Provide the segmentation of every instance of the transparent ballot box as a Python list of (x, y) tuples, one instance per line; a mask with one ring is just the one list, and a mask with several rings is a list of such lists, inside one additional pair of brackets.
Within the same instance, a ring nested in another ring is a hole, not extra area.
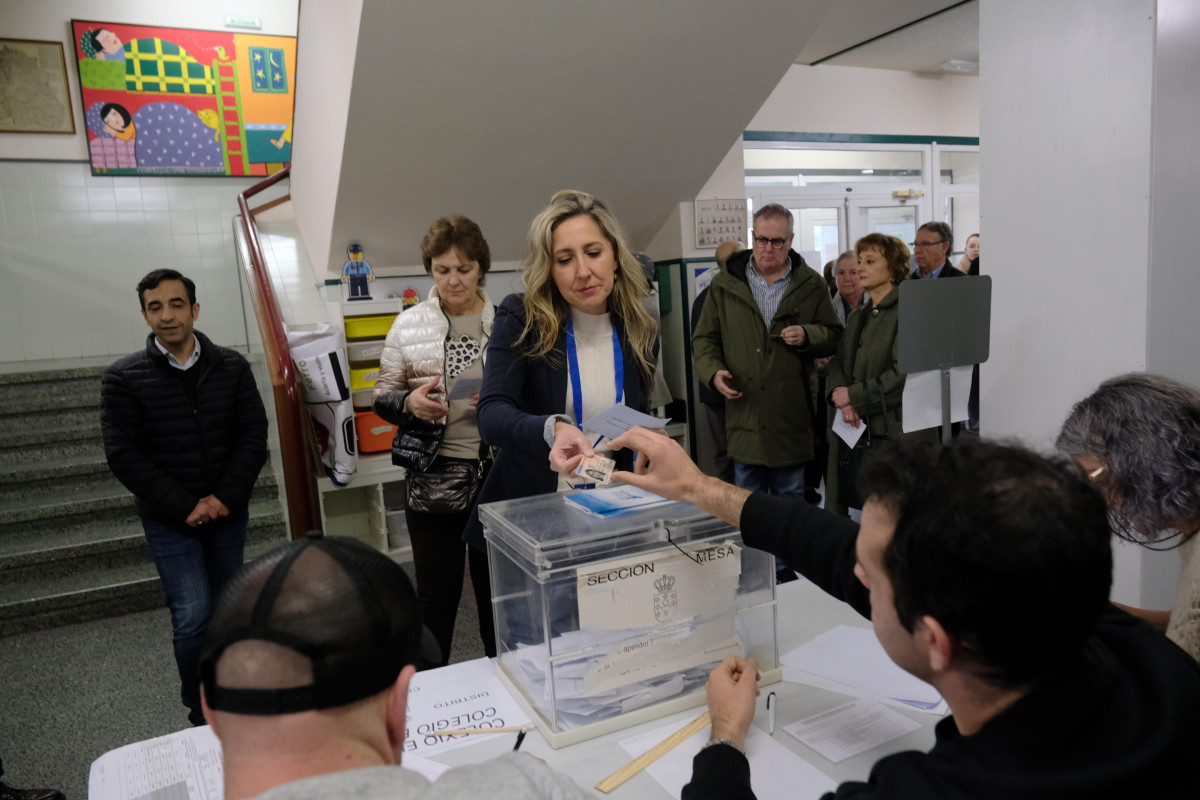
[(488, 547), (498, 652), (497, 665), (501, 678), (530, 714), (551, 746), (556, 748), (705, 703), (704, 685), (712, 668), (729, 655), (757, 658), (764, 683), (778, 680), (774, 556), (744, 546), (738, 529), (688, 504), (674, 502), (623, 511), (610, 517), (593, 516), (568, 504), (567, 495), (557, 493), (479, 506)]

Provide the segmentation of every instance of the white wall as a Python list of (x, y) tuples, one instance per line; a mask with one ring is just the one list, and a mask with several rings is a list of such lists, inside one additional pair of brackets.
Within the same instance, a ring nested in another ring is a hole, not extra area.
[(333, 223), (342, 170), (343, 156), (362, 8), (362, 0), (307, 2), (299, 33), (299, 44), (291, 182), (295, 217), (317, 280), (323, 280), (330, 275), (329, 256)]
[[(1200, 151), (1196, 146), (1196, 133), (1200, 128), (1200, 96), (1194, 88), (1200, 73), (1200, 5), (1192, 0), (1157, 0), (1158, 11), (1153, 99), (1149, 255), (1150, 259), (1146, 369), (1200, 386), (1200, 338), (1195, 320), (1195, 298), (1200, 297), (1200, 275), (1195, 256), (1196, 187), (1200, 184)], [(1143, 558), (1140, 574), (1144, 604), (1165, 609), (1172, 603), (1179, 560), (1171, 553)]]
[(1147, 368), (1200, 386), (1200, 335), (1195, 334), (1195, 299), (1200, 296), (1200, 268), (1196, 267), (1196, 245), (1193, 231), (1196, 220), (1196, 193), (1200, 180), (1200, 148), (1196, 148), (1196, 132), (1200, 130), (1200, 96), (1195, 87), (1200, 74), (1200, 5), (1192, 0), (1158, 0), (1158, 11), (1153, 118), (1150, 238), (1149, 333), (1147, 345)]
[[(793, 65), (744, 129), (749, 131), (972, 137), (979, 137), (980, 83), (976, 76), (918, 74), (898, 71), (824, 65), (816, 67)], [(679, 213), (670, 217), (646, 250), (656, 260), (712, 256), (713, 249), (697, 250), (694, 246), (694, 203), (681, 203)], [(745, 192), (742, 144), (740, 138), (715, 170), (703, 189), (696, 195), (697, 199), (743, 197)]]
[(260, 179), (91, 176), (70, 33), (71, 18), (222, 30), (225, 11), (263, 18), (263, 34), (295, 35), (298, 0), (239, 0), (234, 9), (222, 1), (148, 4), (142, 0), (40, 0), (0, 3), (0, 32), (9, 37), (63, 41), (77, 131), (76, 136), (4, 134), (0, 145), (0, 362), (120, 355), (143, 345), (147, 329), (139, 313), (134, 287), (144, 273), (159, 267), (176, 268), (196, 281), (202, 309), (198, 327), (223, 344), (246, 345), (240, 285), (231, 231), (237, 195)]
[(793, 65), (753, 119), (745, 126), (746, 130), (866, 134), (976, 137), (980, 135), (980, 79), (974, 76), (922, 74), (888, 70), (822, 65), (814, 67)]
[[(1047, 449), (1072, 404), (1108, 377), (1147, 366), (1152, 119), (1155, 64), (1155, 0), (1003, 0), (985, 0), (980, 10), (981, 56), (984, 63), (1002, 67), (982, 70), (981, 169), (987, 183), (981, 199), (988, 232), (986, 271), (994, 274), (991, 359), (983, 374), (980, 412), (990, 436), (1015, 436)], [(1143, 571), (1152, 559), (1179, 562), (1172, 555), (1118, 547), (1113, 596), (1136, 605), (1158, 604), (1173, 584), (1171, 570), (1163, 568), (1165, 591), (1152, 593)], [(1187, 237), (1189, 255), (1166, 271), (1194, 270), (1189, 221), (1171, 233)], [(1195, 341), (1193, 325), (1175, 329), (1176, 335)], [(1194, 361), (1195, 345), (1180, 344)]]

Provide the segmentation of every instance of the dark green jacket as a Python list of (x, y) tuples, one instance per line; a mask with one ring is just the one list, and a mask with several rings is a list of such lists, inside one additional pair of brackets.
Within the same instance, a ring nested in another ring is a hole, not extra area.
[[(751, 250), (732, 255), (724, 269), (714, 279), (693, 335), (694, 366), (699, 380), (710, 387), (718, 369), (731, 371), (743, 397), (725, 402), (729, 457), (742, 463), (772, 467), (791, 467), (811, 461), (815, 453), (810, 411), (813, 359), (833, 353), (842, 329), (823, 279), (794, 251), (789, 252), (792, 266), (791, 280), (769, 325), (765, 324), (746, 279)], [(805, 346), (795, 347), (784, 344), (778, 335), (785, 327), (801, 324), (807, 333)], [(817, 408), (819, 423), (824, 425), (825, 411)]]
[[(843, 386), (848, 388), (852, 405), (859, 416), (869, 421), (871, 433), (898, 436), (902, 433), (902, 397), (906, 376), (897, 370), (898, 287), (894, 287), (877, 306), (873, 300), (866, 300), (847, 320), (845, 332), (834, 356), (827, 368), (827, 402), (834, 389)], [(887, 411), (885, 423), (884, 407), (885, 402)]]

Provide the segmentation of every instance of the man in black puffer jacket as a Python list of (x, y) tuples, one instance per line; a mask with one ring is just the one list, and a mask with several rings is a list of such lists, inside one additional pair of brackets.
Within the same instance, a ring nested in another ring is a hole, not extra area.
[(241, 353), (214, 344), (193, 326), (199, 312), (194, 282), (174, 270), (162, 269), (149, 273), (137, 286), (143, 317), (152, 331), (145, 349), (117, 361), (105, 373), (102, 386), (101, 421), (108, 465), (119, 480), (131, 491), (171, 610), (174, 650), (182, 685), (181, 697), (193, 724), (204, 724), (199, 695), (199, 655), (214, 600), (223, 585), (242, 564), (251, 490), (266, 459), (267, 420), (250, 367)]

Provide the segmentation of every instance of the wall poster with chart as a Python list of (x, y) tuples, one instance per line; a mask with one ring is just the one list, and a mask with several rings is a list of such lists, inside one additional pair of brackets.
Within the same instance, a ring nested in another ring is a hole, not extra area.
[(93, 175), (264, 176), (274, 173), (290, 162), (296, 61), (296, 37), (146, 26), (75, 20), (71, 22)]
[(63, 46), (60, 42), (48, 41), (0, 38), (0, 133), (34, 133), (75, 134), (75, 126), (69, 91)]

